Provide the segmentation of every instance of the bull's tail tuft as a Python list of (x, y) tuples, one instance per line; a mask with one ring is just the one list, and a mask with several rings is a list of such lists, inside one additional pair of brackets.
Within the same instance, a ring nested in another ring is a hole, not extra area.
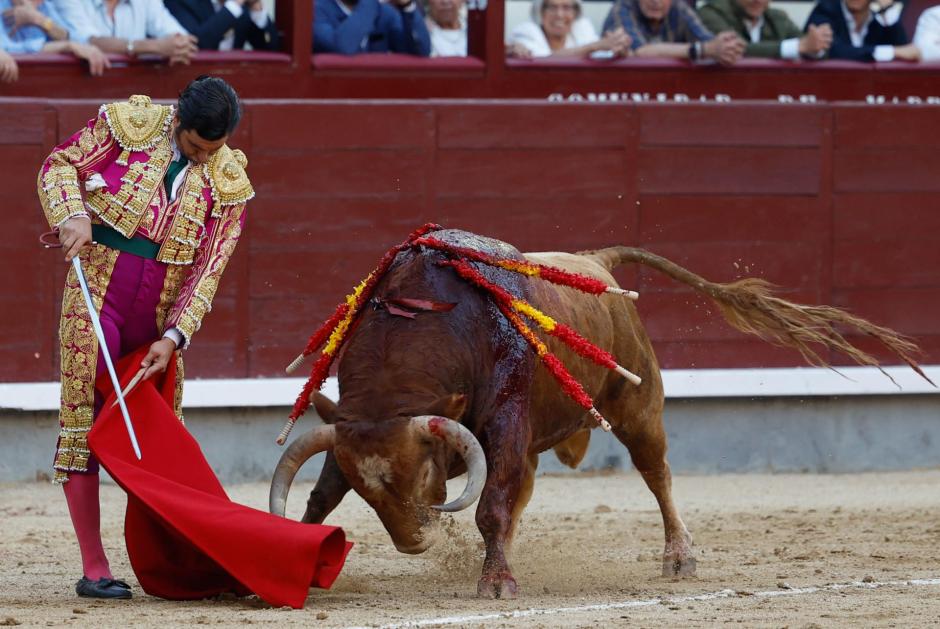
[(617, 246), (580, 253), (592, 258), (609, 270), (627, 261), (651, 267), (707, 295), (716, 303), (726, 320), (735, 328), (760, 337), (772, 343), (796, 349), (811, 364), (827, 367), (832, 365), (816, 351), (820, 346), (843, 353), (858, 364), (880, 367), (878, 360), (866, 352), (852, 345), (837, 328), (843, 326), (874, 338), (911, 367), (919, 375), (936, 386), (920, 368), (914, 357), (922, 352), (910, 339), (888, 328), (878, 326), (838, 308), (798, 304), (776, 297), (771, 283), (755, 278), (748, 278), (725, 284), (711, 282), (666, 259), (645, 250), (626, 246)]

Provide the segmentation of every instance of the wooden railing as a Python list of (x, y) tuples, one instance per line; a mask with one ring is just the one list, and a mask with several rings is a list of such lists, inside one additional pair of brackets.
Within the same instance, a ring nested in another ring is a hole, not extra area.
[(228, 78), (245, 98), (524, 98), (580, 100), (674, 100), (755, 99), (821, 101), (880, 99), (940, 100), (940, 64), (867, 64), (833, 61), (805, 63), (748, 59), (731, 68), (669, 60), (630, 59), (603, 61), (577, 59), (555, 60), (506, 60), (504, 54), (504, 3), (500, 0), (477, 0), (468, 11), (469, 58), (425, 59), (401, 55), (311, 55), (313, 10), (311, 0), (277, 0), (275, 10), (285, 45), (283, 52), (201, 52), (189, 66), (167, 66), (158, 60), (112, 57), (113, 68), (102, 78), (89, 77), (82, 64), (69, 56), (40, 54), (19, 57), (21, 79), (15, 84), (0, 84), (0, 96), (118, 98), (137, 92), (173, 99), (184, 84), (198, 74), (217, 74)]

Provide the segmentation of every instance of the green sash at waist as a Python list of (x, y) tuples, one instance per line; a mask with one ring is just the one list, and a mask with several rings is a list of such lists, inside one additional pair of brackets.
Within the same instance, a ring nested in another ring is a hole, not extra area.
[(92, 234), (93, 240), (105, 246), (145, 258), (155, 259), (160, 248), (159, 244), (141, 236), (135, 236), (131, 238), (127, 238), (106, 224), (92, 224)]

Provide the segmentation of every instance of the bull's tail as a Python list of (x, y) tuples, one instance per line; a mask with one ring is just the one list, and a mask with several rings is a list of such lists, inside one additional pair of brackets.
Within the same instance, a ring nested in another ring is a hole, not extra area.
[(707, 295), (716, 303), (726, 320), (734, 327), (744, 332), (754, 334), (772, 343), (797, 349), (808, 362), (820, 366), (831, 367), (828, 361), (818, 354), (814, 347), (823, 346), (843, 353), (859, 364), (880, 367), (876, 358), (849, 343), (836, 327), (844, 326), (873, 337), (895, 354), (928, 382), (935, 384), (922, 372), (914, 357), (922, 352), (910, 339), (888, 328), (878, 326), (838, 308), (798, 304), (773, 296), (773, 285), (761, 279), (748, 278), (725, 284), (711, 282), (664, 258), (642, 249), (623, 246), (616, 246), (598, 250), (579, 252), (594, 259), (609, 270), (623, 263), (632, 262), (653, 268)]

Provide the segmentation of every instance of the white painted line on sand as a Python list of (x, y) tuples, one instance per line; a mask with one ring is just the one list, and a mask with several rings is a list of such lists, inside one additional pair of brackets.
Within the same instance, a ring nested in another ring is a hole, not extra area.
[[(532, 617), (585, 612), (648, 607), (663, 604), (677, 604), (730, 598), (771, 597), (795, 596), (828, 591), (836, 591), (850, 589), (876, 589), (886, 587), (911, 587), (940, 586), (940, 578), (878, 582), (854, 582), (746, 593), (728, 589), (691, 596), (631, 600), (619, 602), (552, 608), (535, 608), (475, 615), (442, 617), (378, 625), (378, 629), (406, 629), (420, 627), (438, 626)], [(370, 626), (352, 626), (345, 629), (376, 629), (376, 625)]]

